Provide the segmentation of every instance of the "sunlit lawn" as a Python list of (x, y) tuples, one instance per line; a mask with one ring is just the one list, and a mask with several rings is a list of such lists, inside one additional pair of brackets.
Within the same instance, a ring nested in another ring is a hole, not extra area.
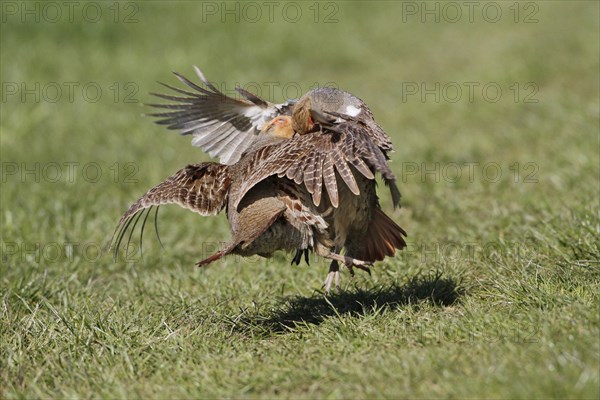
[[(302, 11), (297, 23), (279, 2), (271, 20), (261, 2), (261, 18), (241, 3), (227, 3), (234, 13), (222, 15), (222, 2), (92, 3), (103, 12), (95, 23), (79, 4), (70, 23), (65, 7), (55, 23), (51, 9), (38, 9), (40, 21), (35, 22), (35, 3), (3, 3), (1, 32), (2, 277), (0, 384), (1, 398), (176, 398), (191, 397), (398, 398), (433, 397), (516, 398), (599, 398), (600, 227), (599, 210), (599, 3), (558, 1), (534, 3), (495, 3), (503, 11), (497, 22), (488, 22), (481, 13), (486, 3), (478, 3), (470, 23), (466, 7), (458, 21), (438, 2), (440, 21), (424, 13), (422, 2), (292, 3)], [(158, 218), (163, 250), (149, 222), (144, 239), (144, 254), (122, 254), (116, 263), (104, 249), (122, 212), (149, 188), (187, 164), (210, 159), (185, 138), (152, 123), (141, 103), (153, 101), (148, 92), (162, 90), (157, 81), (178, 84), (171, 71), (193, 76), (192, 63), (202, 68), (210, 80), (231, 93), (237, 83), (276, 102), (318, 85), (333, 84), (362, 97), (394, 141), (393, 165), (403, 196), (403, 208), (393, 211), (387, 190), (380, 184), (383, 208), (409, 233), (409, 249), (375, 266), (372, 277), (344, 272), (342, 290), (325, 299), (320, 289), (328, 264), (314, 257), (310, 266), (289, 266), (289, 255), (279, 254), (271, 260), (229, 257), (203, 270), (193, 264), (230, 235), (225, 217), (204, 218), (175, 207), (163, 207)], [(20, 14), (28, 6), (34, 15)]]

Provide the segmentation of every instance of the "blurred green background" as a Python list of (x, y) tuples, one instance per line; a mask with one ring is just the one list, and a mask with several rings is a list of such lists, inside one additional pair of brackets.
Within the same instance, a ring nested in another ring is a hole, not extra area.
[[(1, 2), (1, 118), (2, 318), (1, 397), (336, 397), (598, 397), (599, 350), (599, 68), (599, 2), (582, 1), (524, 2), (248, 2), (76, 2), (7, 2)], [(156, 81), (179, 85), (171, 70), (193, 78), (192, 64), (200, 67), (208, 78), (230, 94), (236, 83), (275, 102), (320, 85), (334, 85), (362, 97), (394, 142), (392, 162), (403, 196), (403, 209), (392, 211), (388, 193), (381, 193), (383, 207), (409, 234), (409, 250), (377, 266), (372, 277), (344, 275), (344, 291), (327, 301), (316, 292), (327, 270), (324, 262), (315, 259), (311, 267), (290, 268), (283, 253), (270, 260), (229, 258), (203, 271), (193, 268), (210, 244), (229, 239), (225, 216), (205, 219), (175, 207), (163, 207), (159, 224), (164, 252), (152, 232), (146, 232), (143, 260), (138, 253), (116, 263), (102, 252), (122, 212), (145, 191), (185, 165), (210, 159), (185, 138), (152, 123), (142, 103), (154, 101), (148, 92), (164, 90)]]

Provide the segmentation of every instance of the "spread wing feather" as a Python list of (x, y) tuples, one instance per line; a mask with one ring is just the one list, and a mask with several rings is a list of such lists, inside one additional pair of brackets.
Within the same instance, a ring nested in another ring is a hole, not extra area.
[(324, 161), (323, 168), (323, 178), (325, 185), (326, 190), (333, 206), (337, 208), (339, 204), (339, 200), (336, 180), (335, 176), (335, 172), (333, 168), (333, 163), (332, 157), (326, 157)]
[(140, 211), (146, 208), (168, 204), (176, 204), (205, 216), (218, 214), (226, 204), (230, 183), (227, 166), (214, 163), (203, 163), (187, 166), (150, 190), (128, 209), (119, 222), (120, 226)]
[(362, 174), (368, 179), (374, 179), (374, 176), (372, 172), (369, 168), (361, 158), (357, 157), (350, 161), (351, 164)]
[(265, 147), (249, 156), (254, 158), (248, 163), (253, 167), (248, 170), (240, 189), (235, 195), (233, 203), (236, 207), (247, 192), (258, 183), (272, 175), (289, 178), (298, 184), (304, 183), (308, 192), (312, 194), (314, 204), (319, 206), (324, 185), (332, 205), (338, 208), (339, 198), (337, 176), (339, 176), (346, 186), (355, 194), (360, 193), (353, 169), (368, 179), (374, 179), (375, 172), (379, 172), (391, 189), (394, 205), (399, 202), (399, 193), (395, 185), (395, 177), (388, 165), (386, 155), (383, 150), (373, 143), (370, 127), (361, 121), (349, 120), (336, 125), (334, 130), (324, 130), (296, 136), (287, 141)]
[[(151, 189), (127, 210), (120, 220), (115, 231), (117, 242), (115, 248), (115, 253), (119, 251), (119, 246), (132, 220), (136, 220), (129, 236), (130, 240), (136, 224), (146, 209), (167, 204), (176, 204), (205, 216), (218, 214), (224, 207), (227, 201), (231, 180), (228, 171), (228, 166), (215, 163), (203, 163), (187, 166)], [(142, 236), (144, 226), (150, 210), (148, 210), (142, 226)]]
[(180, 95), (152, 93), (155, 97), (174, 102), (170, 104), (148, 104), (153, 107), (170, 111), (147, 114), (158, 118), (156, 124), (167, 125), (168, 129), (179, 130), (181, 134), (186, 135), (190, 134), (194, 136), (192, 144), (201, 148), (214, 157), (218, 157), (222, 164), (232, 164), (238, 161), (243, 153), (252, 146), (262, 126), (278, 115), (289, 113), (294, 102), (290, 101), (280, 104), (272, 104), (241, 88), (236, 89), (241, 96), (240, 99), (228, 97), (207, 80), (198, 68), (194, 67), (195, 71), (205, 87), (200, 86), (178, 73), (174, 73), (177, 78), (192, 91), (182, 89), (166, 84), (160, 84)]
[(334, 157), (336, 170), (347, 185), (350, 190), (356, 195), (360, 194), (359, 188), (353, 174), (348, 165), (347, 160), (344, 159), (344, 157), (338, 149), (336, 156)]
[(313, 203), (317, 206), (319, 206), (321, 200), (322, 186), (323, 181), (322, 176), (322, 171), (323, 165), (324, 155), (320, 153), (315, 153), (314, 171), (315, 183), (313, 194)]
[(319, 154), (312, 152), (308, 157), (307, 164), (303, 171), (303, 180), (306, 187), (309, 193), (313, 195), (315, 188), (315, 184), (316, 178), (314, 174), (316, 161), (315, 159)]

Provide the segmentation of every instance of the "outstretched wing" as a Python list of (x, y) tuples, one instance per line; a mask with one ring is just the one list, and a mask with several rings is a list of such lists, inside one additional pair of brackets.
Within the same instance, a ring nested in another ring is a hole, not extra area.
[(148, 114), (159, 118), (156, 123), (168, 126), (168, 129), (180, 130), (183, 135), (193, 134), (192, 144), (201, 148), (213, 157), (218, 157), (222, 164), (233, 164), (239, 160), (241, 156), (254, 142), (263, 125), (278, 115), (289, 113), (293, 104), (292, 100), (281, 104), (273, 104), (266, 101), (241, 88), (235, 88), (242, 98), (238, 99), (227, 96), (208, 81), (200, 70), (194, 66), (195, 71), (205, 87), (199, 86), (178, 73), (174, 73), (178, 79), (193, 91), (185, 90), (165, 84), (160, 84), (183, 96), (152, 93), (154, 96), (171, 101), (171, 104), (149, 104), (150, 106), (169, 110), (170, 111)]
[[(118, 251), (120, 243), (129, 225), (137, 214), (132, 232), (145, 209), (168, 204), (177, 204), (192, 211), (206, 216), (218, 214), (224, 207), (227, 201), (231, 180), (226, 165), (214, 163), (202, 163), (187, 166), (151, 189), (127, 210), (121, 218), (115, 231), (117, 242), (114, 252)], [(144, 225), (150, 211), (149, 210), (144, 219)], [(142, 224), (142, 235), (144, 226)]]
[(234, 203), (236, 207), (246, 193), (259, 182), (270, 176), (275, 175), (293, 180), (297, 184), (304, 184), (312, 197), (314, 204), (319, 206), (324, 186), (334, 207), (339, 206), (339, 198), (336, 173), (354, 194), (358, 195), (360, 191), (351, 167), (368, 179), (374, 179), (374, 173), (379, 172), (391, 189), (394, 205), (399, 204), (400, 194), (395, 184), (395, 177), (388, 165), (386, 155), (371, 139), (371, 133), (367, 125), (359, 121), (344, 121), (331, 128), (303, 135), (298, 135), (285, 142), (264, 147), (249, 155), (252, 159), (249, 163), (241, 189), (236, 195)]

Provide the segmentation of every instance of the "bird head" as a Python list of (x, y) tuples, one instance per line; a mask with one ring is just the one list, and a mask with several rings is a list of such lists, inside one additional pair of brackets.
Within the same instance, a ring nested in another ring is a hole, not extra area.
[(303, 96), (294, 106), (292, 114), (292, 127), (294, 131), (301, 135), (310, 132), (314, 126), (314, 122), (311, 115), (311, 108), (312, 104), (311, 100), (309, 96)]
[(261, 130), (264, 133), (271, 134), (278, 137), (289, 139), (293, 137), (294, 133), (292, 126), (292, 119), (290, 116), (282, 115), (278, 116), (265, 124)]

